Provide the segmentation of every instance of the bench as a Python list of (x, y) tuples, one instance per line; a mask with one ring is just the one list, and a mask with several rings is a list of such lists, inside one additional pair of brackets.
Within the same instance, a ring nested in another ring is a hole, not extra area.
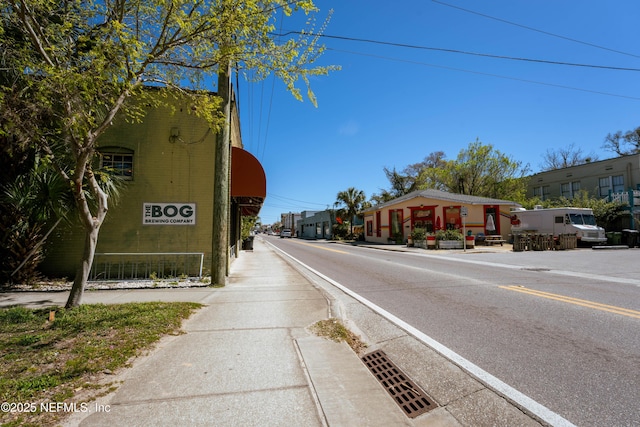
[(501, 235), (486, 235), (485, 238), (485, 245), (490, 245), (499, 244), (502, 246), (506, 241), (507, 240), (503, 239)]

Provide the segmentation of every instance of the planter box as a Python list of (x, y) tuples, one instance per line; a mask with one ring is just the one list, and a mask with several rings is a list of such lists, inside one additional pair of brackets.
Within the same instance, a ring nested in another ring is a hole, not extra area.
[(436, 241), (435, 237), (431, 238), (427, 238), (426, 243), (427, 248), (434, 249), (436, 248)]
[(461, 240), (440, 240), (438, 243), (438, 248), (441, 249), (463, 249), (463, 241)]
[(469, 248), (473, 248), (475, 245), (475, 240), (474, 236), (467, 236), (465, 237), (466, 241), (466, 247)]
[(425, 240), (418, 240), (414, 241), (414, 246), (417, 247), (426, 249), (427, 247), (427, 241)]

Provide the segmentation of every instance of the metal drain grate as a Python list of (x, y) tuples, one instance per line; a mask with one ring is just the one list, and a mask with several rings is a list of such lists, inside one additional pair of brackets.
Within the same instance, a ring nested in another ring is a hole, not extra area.
[(391, 362), (383, 351), (379, 350), (362, 356), (362, 360), (372, 373), (380, 382), (409, 418), (414, 418), (438, 406), (431, 402), (424, 391), (423, 391), (415, 384), (396, 366)]

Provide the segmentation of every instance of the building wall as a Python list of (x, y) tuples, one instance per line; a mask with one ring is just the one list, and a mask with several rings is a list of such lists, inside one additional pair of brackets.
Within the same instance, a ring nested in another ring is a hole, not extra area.
[[(464, 231), (475, 235), (479, 233), (488, 234), (500, 234), (506, 238), (511, 231), (510, 214), (511, 206), (472, 204), (458, 203), (422, 197), (418, 197), (393, 204), (387, 205), (378, 210), (367, 211), (364, 216), (365, 240), (369, 242), (386, 243), (393, 237), (391, 226), (391, 211), (397, 212), (402, 218), (402, 242), (406, 241), (415, 224), (417, 218), (424, 223), (429, 221), (435, 231), (438, 226), (442, 229), (447, 227), (447, 216), (451, 219), (457, 219), (455, 223), (449, 226), (463, 231), (463, 224), (462, 217), (458, 219), (446, 213), (465, 206), (468, 212), (467, 216), (464, 220)], [(429, 219), (421, 217), (412, 216), (412, 211), (422, 211), (426, 209), (432, 209), (433, 217)], [(496, 228), (495, 232), (487, 228), (487, 213), (492, 213)]]
[(297, 221), (296, 229), (299, 237), (310, 239), (328, 239), (332, 238), (333, 214), (329, 211), (322, 211), (320, 212), (302, 212), (301, 219)]
[[(112, 146), (133, 152), (133, 177), (126, 182), (117, 205), (111, 202), (109, 211), (101, 228), (96, 253), (118, 253), (205, 252), (205, 267), (210, 265), (212, 246), (213, 201), (215, 148), (216, 135), (205, 122), (190, 114), (190, 105), (178, 102), (174, 111), (163, 108), (149, 110), (142, 123), (126, 123), (123, 119), (115, 120), (113, 126), (99, 139), (99, 151), (103, 153), (113, 151)], [(82, 254), (84, 232), (78, 224), (73, 227), (62, 227), (51, 241), (48, 255), (42, 270), (51, 275), (72, 277)], [(144, 203), (163, 204), (193, 204), (195, 208), (195, 223), (189, 225), (143, 224)], [(232, 145), (240, 147), (238, 119), (232, 118)]]
[(527, 197), (539, 196), (542, 200), (559, 198), (563, 196), (571, 198), (573, 194), (579, 190), (586, 190), (591, 196), (606, 197), (609, 191), (616, 192), (625, 191), (631, 189), (640, 189), (640, 154), (624, 156), (556, 170), (538, 173), (531, 176), (528, 184)]

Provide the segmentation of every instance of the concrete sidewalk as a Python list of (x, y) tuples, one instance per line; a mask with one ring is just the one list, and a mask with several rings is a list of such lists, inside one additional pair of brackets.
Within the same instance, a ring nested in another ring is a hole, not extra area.
[[(83, 302), (119, 303), (133, 301), (195, 301), (206, 305), (183, 324), (185, 334), (166, 338), (148, 355), (135, 361), (132, 367), (117, 374), (113, 380), (122, 382), (116, 391), (89, 406), (91, 412), (72, 414), (66, 426), (398, 426), (534, 426), (540, 423), (435, 352), (367, 308), (286, 261), (260, 239), (255, 239), (253, 251), (245, 251), (233, 262), (228, 286), (221, 288), (161, 289), (88, 291)], [(371, 346), (367, 351), (383, 350), (395, 364), (426, 392), (436, 408), (410, 419), (350, 347), (315, 336), (307, 327), (330, 317), (340, 317)], [(0, 307), (15, 304), (30, 306), (63, 305), (68, 293), (17, 292), (0, 294)]]

